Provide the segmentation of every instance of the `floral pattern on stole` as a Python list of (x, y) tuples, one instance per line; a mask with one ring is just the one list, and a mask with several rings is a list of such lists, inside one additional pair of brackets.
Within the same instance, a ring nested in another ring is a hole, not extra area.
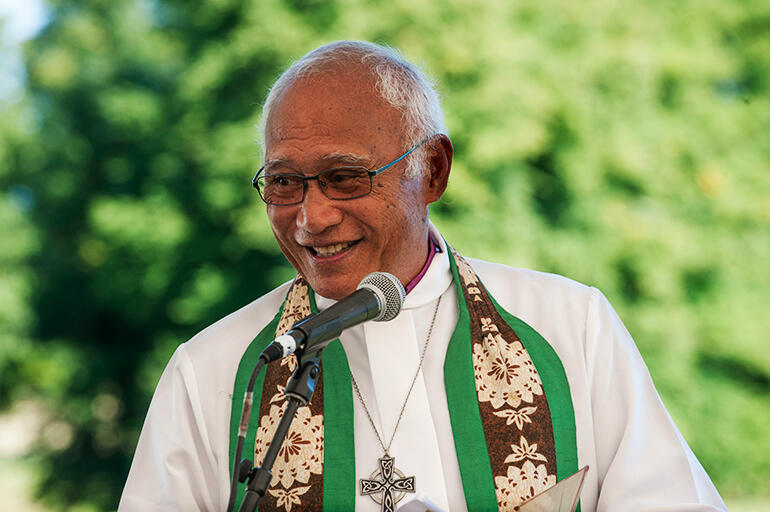
[[(322, 377), (318, 381), (311, 405), (299, 408), (274, 464), (272, 481), (267, 493), (260, 502), (260, 511), (281, 510), (288, 512), (292, 510), (322, 510), (324, 438)], [(263, 398), (260, 405), (260, 420), (255, 439), (254, 460), (258, 464), (262, 461), (280, 420), (284, 407), (284, 387), (297, 365), (297, 358), (292, 355), (281, 360), (279, 364), (268, 365), (263, 388)], [(290, 287), (275, 334), (277, 337), (287, 332), (295, 323), (311, 314), (308, 284), (299, 276)]]
[(470, 317), (473, 366), (478, 400), (494, 477), (498, 506), (503, 512), (511, 509), (556, 484), (556, 461), (552, 422), (541, 380), (532, 360), (516, 334), (497, 311), (491, 298), (464, 257), (453, 251)]

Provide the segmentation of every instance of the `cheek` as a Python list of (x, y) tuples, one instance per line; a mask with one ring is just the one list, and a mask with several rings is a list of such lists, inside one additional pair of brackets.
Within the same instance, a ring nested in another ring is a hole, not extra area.
[(388, 238), (387, 243), (398, 243), (412, 238), (415, 231), (420, 231), (426, 220), (425, 210), (413, 197), (389, 195), (381, 198), (380, 208), (373, 212), (378, 220), (377, 224), (381, 233)]
[(399, 193), (391, 197), (390, 210), (395, 210), (406, 221), (402, 227), (406, 231), (416, 223), (423, 223), (426, 219), (426, 206), (422, 200), (420, 193), (419, 187), (415, 182), (403, 180), (401, 186)]
[(291, 217), (288, 212), (279, 210), (273, 207), (268, 207), (267, 214), (269, 222), (274, 233), (278, 236), (287, 232), (291, 226)]
[(284, 254), (291, 250), (291, 244), (294, 239), (294, 229), (296, 226), (295, 218), (286, 212), (277, 213), (268, 211), (268, 218), (271, 229), (278, 244)]

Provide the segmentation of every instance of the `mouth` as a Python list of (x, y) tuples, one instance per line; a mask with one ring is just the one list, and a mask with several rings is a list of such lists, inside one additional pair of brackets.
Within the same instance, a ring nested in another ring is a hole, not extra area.
[(351, 242), (344, 242), (332, 244), (324, 246), (310, 246), (306, 248), (315, 256), (319, 258), (331, 258), (345, 252), (357, 243), (359, 241), (353, 241)]

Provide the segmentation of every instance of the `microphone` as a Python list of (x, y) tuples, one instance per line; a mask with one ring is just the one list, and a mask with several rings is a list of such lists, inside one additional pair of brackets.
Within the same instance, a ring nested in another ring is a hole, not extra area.
[(328, 308), (322, 312), (312, 315), (294, 324), (291, 330), (275, 339), (259, 356), (267, 363), (283, 358), (302, 348), (306, 355), (321, 351), (345, 329), (369, 320), (380, 321), (390, 321), (399, 314), (405, 298), (405, 291), (399, 280), (391, 274), (384, 272), (373, 272), (364, 277), (358, 286), (356, 291)]

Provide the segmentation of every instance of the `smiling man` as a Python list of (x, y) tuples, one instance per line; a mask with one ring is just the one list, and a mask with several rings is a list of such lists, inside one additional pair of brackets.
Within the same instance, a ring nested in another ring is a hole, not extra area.
[[(714, 487), (667, 414), (631, 338), (601, 292), (562, 277), (466, 259), (447, 244), (428, 217), (428, 206), (442, 197), (450, 172), (453, 152), (435, 90), (422, 72), (390, 49), (369, 43), (344, 41), (320, 47), (299, 60), (277, 80), (263, 107), (265, 159), (253, 182), (265, 204), (274, 236), (298, 277), (207, 328), (177, 350), (157, 386), (120, 505), (120, 510), (226, 510), (240, 413), (240, 397), (261, 349), (299, 320), (349, 295), (368, 272), (385, 271), (397, 276), (408, 292), (401, 313), (391, 321), (366, 323), (347, 330), (324, 351), (321, 377), (311, 404), (300, 409), (273, 468), (273, 479), (259, 510), (391, 511), (419, 493), (446, 511), (508, 510), (589, 465), (581, 496), (581, 511), (654, 510), (727, 510)], [(283, 388), (297, 361), (291, 356), (268, 367), (255, 392), (255, 411), (245, 443), (248, 456), (260, 463), (282, 413)]]

